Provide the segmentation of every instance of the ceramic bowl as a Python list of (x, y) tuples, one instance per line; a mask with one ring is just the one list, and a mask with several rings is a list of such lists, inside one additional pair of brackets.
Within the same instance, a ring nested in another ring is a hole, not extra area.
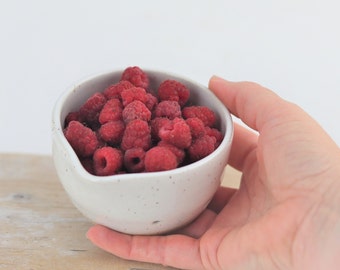
[(65, 91), (57, 101), (53, 110), (52, 131), (52, 150), (54, 163), (59, 179), (74, 205), (82, 214), (94, 222), (124, 233), (149, 235), (154, 234), (162, 234), (179, 228), (193, 221), (207, 206), (221, 183), (221, 176), (228, 160), (233, 134), (233, 127), (231, 115), (225, 107), (214, 94), (205, 87), (192, 81), (176, 75), (152, 70), (143, 70), (148, 74), (151, 86), (156, 86), (166, 79), (174, 79), (183, 83), (190, 89), (191, 93), (189, 103), (208, 106), (215, 111), (218, 121), (218, 127), (224, 135), (224, 139), (216, 150), (208, 156), (194, 163), (172, 170), (160, 172), (134, 173), (109, 176), (96, 176), (89, 173), (84, 169), (74, 151), (63, 134), (64, 119), (69, 112), (78, 110), (88, 97), (95, 92), (104, 90), (107, 86), (120, 80), (121, 70), (98, 75), (85, 80)]

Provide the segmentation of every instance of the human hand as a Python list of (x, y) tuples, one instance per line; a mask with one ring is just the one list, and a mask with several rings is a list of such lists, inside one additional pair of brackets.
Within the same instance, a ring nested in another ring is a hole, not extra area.
[(229, 109), (234, 114), (258, 134), (236, 123), (229, 164), (242, 172), (241, 186), (237, 191), (221, 186), (208, 208), (191, 224), (175, 233), (162, 236), (132, 236), (113, 231), (100, 225), (92, 226), (86, 236), (96, 245), (109, 252), (125, 259), (143, 261), (172, 266), (184, 269), (332, 269), (338, 269), (340, 262), (340, 150), (316, 122), (297, 106), (282, 99), (268, 89), (254, 83), (244, 82), (237, 83), (229, 82), (214, 76), (210, 81), (209, 87)]

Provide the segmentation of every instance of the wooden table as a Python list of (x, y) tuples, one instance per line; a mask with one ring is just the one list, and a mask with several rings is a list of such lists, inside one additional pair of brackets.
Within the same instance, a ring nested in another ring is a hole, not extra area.
[[(174, 269), (157, 265), (123, 260), (105, 252), (92, 245), (90, 241), (86, 239), (85, 234), (92, 223), (81, 215), (71, 203), (58, 180), (51, 157), (47, 156), (16, 154), (0, 154), (0, 269), (24, 270), (55, 269), (59, 270), (72, 269), (100, 269), (131, 270)], [(225, 169), (225, 185), (238, 186), (239, 173), (230, 169)]]

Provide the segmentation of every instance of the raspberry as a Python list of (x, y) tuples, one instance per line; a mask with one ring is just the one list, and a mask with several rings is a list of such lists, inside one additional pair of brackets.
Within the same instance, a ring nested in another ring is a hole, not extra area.
[(81, 119), (79, 111), (74, 111), (76, 112), (72, 112), (68, 113), (66, 117), (64, 123), (65, 121), (65, 126), (66, 128), (68, 124), (72, 121), (77, 121), (82, 122), (82, 119)]
[(205, 135), (206, 131), (206, 126), (205, 128), (204, 124), (201, 119), (200, 119), (196, 117), (192, 117), (194, 118), (190, 118), (186, 119), (186, 123), (189, 125), (192, 137), (194, 139), (198, 138), (204, 135)]
[(179, 82), (175, 80), (164, 80), (160, 85), (158, 89), (158, 96), (161, 101), (166, 100), (177, 101), (180, 105), (182, 108), (188, 100), (190, 95), (189, 89), (186, 86)]
[(205, 135), (195, 140), (189, 148), (188, 151), (191, 162), (194, 162), (203, 158), (207, 156), (215, 150), (215, 145), (216, 141), (215, 137)]
[(118, 120), (116, 121), (111, 121), (104, 124), (99, 128), (98, 132), (101, 139), (111, 145), (119, 145), (121, 142), (124, 132), (125, 128), (125, 124), (122, 120)]
[(71, 121), (67, 127), (64, 131), (65, 136), (68, 141), (76, 153), (79, 157), (89, 157), (94, 153), (97, 148), (99, 143), (96, 134), (90, 128), (86, 127), (81, 123), (77, 121)]
[(200, 119), (201, 119), (205, 126), (213, 127), (215, 124), (216, 120), (216, 116), (214, 112), (209, 108), (205, 106), (190, 106), (182, 109), (182, 114), (185, 119), (196, 117)]
[(151, 131), (152, 139), (156, 141), (160, 140), (159, 133), (159, 131), (163, 126), (171, 124), (169, 123), (172, 121), (167, 118), (163, 117), (157, 117), (152, 119), (150, 124), (151, 128)]
[(126, 89), (134, 87), (134, 86), (131, 82), (122, 80), (117, 83), (111, 85), (106, 88), (103, 92), (104, 96), (108, 99), (116, 98), (120, 98), (121, 92)]
[(98, 92), (89, 97), (83, 104), (78, 111), (69, 112), (66, 116), (64, 123), (64, 134), (77, 155), (84, 168), (90, 173), (97, 175), (109, 175), (128, 172), (133, 173), (151, 171), (161, 171), (187, 165), (208, 155), (216, 149), (223, 140), (223, 134), (215, 127), (216, 117), (214, 111), (204, 106), (195, 106), (185, 107), (189, 100), (190, 94), (189, 89), (179, 81), (171, 80), (165, 80), (158, 86), (158, 94), (154, 94), (155, 89), (149, 89), (149, 79), (146, 73), (138, 67), (127, 67), (121, 75), (120, 81), (106, 87), (102, 93)]
[(148, 122), (151, 118), (151, 113), (149, 109), (147, 108), (145, 104), (140, 101), (136, 100), (127, 105), (124, 109), (122, 113), (123, 120), (126, 124), (132, 121), (133, 120), (140, 119)]
[(173, 120), (168, 124), (163, 126), (159, 131), (159, 137), (166, 142), (172, 144), (177, 147), (183, 149), (187, 148), (191, 145), (192, 139), (191, 135), (190, 128), (187, 124), (184, 119), (180, 118), (176, 118)]
[(108, 100), (103, 107), (99, 115), (99, 120), (100, 124), (104, 124), (110, 121), (114, 121), (122, 119), (122, 114), (123, 108), (122, 104), (120, 100), (116, 98), (114, 98), (109, 100)]
[(134, 172), (132, 173), (140, 172), (144, 171), (145, 167), (144, 162), (145, 155), (145, 151), (141, 148), (132, 148), (125, 151), (124, 158), (124, 165), (128, 172)]
[(135, 100), (138, 100), (142, 102), (142, 103), (146, 103), (148, 98), (147, 99), (147, 94), (144, 88), (138, 87), (131, 87), (133, 88), (126, 89), (122, 91), (121, 96), (122, 102), (124, 107)]
[(99, 130), (97, 130), (95, 131), (98, 141), (98, 145), (97, 149), (100, 148), (105, 147), (103, 146), (107, 146), (107, 142), (104, 141), (101, 137), (99, 133)]
[(86, 171), (91, 174), (95, 174), (93, 166), (93, 162), (92, 158), (82, 158), (80, 161)]
[(158, 146), (165, 147), (169, 149), (176, 156), (178, 164), (181, 164), (183, 161), (185, 157), (185, 152), (184, 150), (177, 147), (164, 141), (159, 141)]
[(156, 107), (154, 113), (156, 118), (157, 117), (166, 117), (172, 120), (173, 119), (177, 117), (181, 117), (181, 108), (178, 102), (176, 101), (164, 100), (166, 101), (161, 101)]
[(99, 114), (106, 102), (106, 100), (105, 96), (101, 93), (98, 92), (94, 94), (89, 98), (87, 100), (81, 107), (79, 110), (80, 117), (90, 126), (95, 126), (99, 124), (98, 120)]
[(115, 174), (122, 168), (123, 160), (123, 156), (121, 151), (115, 148), (113, 148), (108, 146), (106, 147), (100, 148), (95, 151), (93, 157), (93, 164), (94, 170), (96, 175), (101, 176), (106, 176)]
[(145, 162), (145, 171), (148, 172), (162, 171), (174, 169), (177, 167), (177, 158), (173, 153), (172, 151), (165, 147), (157, 146), (155, 146), (146, 152), (145, 157), (144, 164)]
[(222, 141), (223, 139), (223, 135), (218, 129), (214, 128), (212, 128), (206, 127), (206, 134), (215, 138), (216, 139), (215, 148), (216, 149)]
[(137, 87), (141, 87), (145, 89), (147, 89), (149, 86), (149, 79), (147, 75), (143, 70), (136, 66), (132, 67), (129, 67), (124, 70), (121, 77), (121, 80), (125, 80), (129, 81), (134, 85)]
[(139, 119), (129, 122), (127, 125), (124, 132), (121, 144), (121, 148), (125, 151), (129, 149), (139, 147), (145, 150), (148, 150), (151, 146), (151, 133), (150, 128), (147, 122)]
[(157, 97), (151, 94), (152, 93), (147, 93), (146, 96), (147, 96), (147, 100), (146, 100), (145, 104), (150, 111), (152, 111), (158, 103), (158, 101)]

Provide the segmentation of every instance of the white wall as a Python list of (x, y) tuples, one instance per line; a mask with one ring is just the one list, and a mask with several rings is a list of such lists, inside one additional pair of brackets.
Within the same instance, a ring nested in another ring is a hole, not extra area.
[(50, 127), (51, 111), (55, 101), (64, 90), (82, 78), (104, 71), (135, 65), (147, 68), (156, 68), (184, 75), (205, 84), (213, 73), (231, 80), (248, 80), (255, 81), (274, 90), (283, 97), (298, 104), (319, 121), (340, 146), (340, 129), (338, 124), (340, 115), (339, 97), (340, 85), (340, 21), (338, 1), (327, 0), (245, 1), (199, 1), (195, 0), (151, 1), (84, 1), (45, 1), (41, 0), (29, 1), (12, 0), (0, 2), (0, 152), (21, 152), (49, 154), (51, 150)]

